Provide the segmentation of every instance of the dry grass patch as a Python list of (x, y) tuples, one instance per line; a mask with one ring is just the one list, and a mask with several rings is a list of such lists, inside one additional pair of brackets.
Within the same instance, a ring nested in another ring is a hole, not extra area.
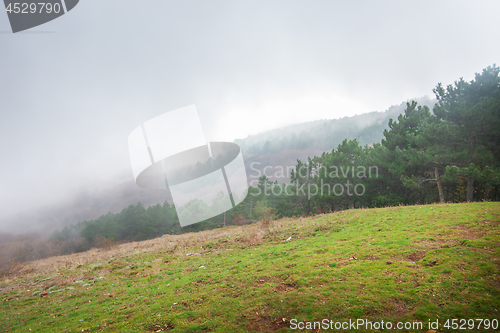
[[(101, 248), (94, 248), (84, 252), (47, 258), (16, 265), (10, 272), (10, 277), (4, 277), (1, 281), (9, 283), (16, 282), (17, 278), (21, 276), (28, 281), (41, 275), (50, 276), (59, 276), (61, 271), (74, 270), (80, 267), (84, 267), (94, 274), (107, 274), (111, 272), (105, 263), (112, 259), (118, 259), (134, 255), (153, 252), (164, 253), (175, 256), (185, 256), (192, 253), (198, 253), (202, 254), (229, 249), (235, 244), (241, 244), (245, 246), (253, 246), (261, 243), (266, 233), (266, 229), (273, 234), (277, 233), (281, 230), (292, 227), (292, 223), (298, 219), (286, 218), (273, 222), (268, 225), (257, 223), (239, 226), (231, 226), (221, 229), (215, 229), (177, 235), (164, 235), (156, 239), (118, 244), (102, 238)], [(107, 268), (99, 269), (102, 263)], [(6, 288), (1, 288), (0, 293), (5, 292)], [(11, 284), (8, 289), (12, 290), (13, 286)]]

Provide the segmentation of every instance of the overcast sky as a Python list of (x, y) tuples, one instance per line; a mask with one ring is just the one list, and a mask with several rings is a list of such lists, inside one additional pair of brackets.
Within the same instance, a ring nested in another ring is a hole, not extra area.
[(128, 134), (142, 122), (168, 111), (195, 103), (209, 141), (229, 141), (288, 124), (324, 118), (336, 118), (373, 111), (382, 111), (407, 99), (431, 94), (437, 82), (448, 84), (462, 77), (470, 81), (476, 72), (498, 61), (500, 53), (500, 1), (312, 1), (253, 1), (82, 0), (69, 14), (23, 33), (11, 34), (6, 12), (0, 12), (0, 218), (34, 208), (59, 202), (84, 188), (95, 190), (132, 178), (127, 143)]

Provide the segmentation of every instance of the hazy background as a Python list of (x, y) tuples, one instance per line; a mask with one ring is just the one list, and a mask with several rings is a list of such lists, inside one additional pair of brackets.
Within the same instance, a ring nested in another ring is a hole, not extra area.
[[(75, 9), (58, 19), (22, 33), (11, 34), (6, 12), (0, 13), (0, 231), (26, 231), (38, 229), (53, 218), (54, 207), (66, 208), (68, 222), (86, 218), (110, 202), (95, 203), (91, 198), (123, 185), (123, 194), (132, 201), (151, 194), (138, 189), (126, 196), (127, 191), (134, 191), (124, 185), (133, 180), (128, 154), (127, 139), (130, 132), (141, 123), (162, 113), (191, 104), (196, 104), (209, 141), (229, 141), (285, 125), (325, 118), (329, 119), (375, 111), (382, 111), (411, 98), (432, 94), (432, 89), (439, 81), (448, 84), (461, 77), (470, 81), (476, 72), (499, 61), (500, 39), (499, 1), (420, 1), (412, 3), (389, 1), (253, 1), (81, 0)], [(80, 205), (75, 216), (75, 205)]]

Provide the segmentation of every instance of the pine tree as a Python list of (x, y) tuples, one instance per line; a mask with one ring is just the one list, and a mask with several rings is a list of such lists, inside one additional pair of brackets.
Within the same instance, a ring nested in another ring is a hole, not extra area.
[(439, 131), (441, 135), (436, 146), (442, 148), (435, 151), (447, 159), (449, 165), (447, 177), (453, 174), (467, 176), (467, 201), (473, 201), (474, 182), (478, 181), (489, 188), (493, 185), (485, 183), (486, 176), (485, 172), (491, 177), (496, 178), (498, 171), (500, 156), (499, 152), (500, 142), (500, 68), (494, 65), (484, 69), (482, 73), (476, 73), (474, 80), (467, 82), (462, 79), (445, 88), (440, 84), (433, 90), (438, 101), (433, 110), (438, 119), (443, 120)]

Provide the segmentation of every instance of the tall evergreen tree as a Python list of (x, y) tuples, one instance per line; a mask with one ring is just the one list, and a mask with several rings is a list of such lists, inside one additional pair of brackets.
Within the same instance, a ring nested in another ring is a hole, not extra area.
[(474, 80), (467, 82), (462, 79), (444, 88), (440, 82), (434, 90), (438, 101), (433, 110), (435, 114), (443, 123), (441, 130), (442, 136), (437, 145), (443, 147), (439, 153), (447, 158), (450, 166), (454, 166), (453, 172), (467, 177), (467, 201), (473, 201), (474, 182), (485, 178), (485, 170), (491, 177), (491, 172), (495, 176), (498, 171), (500, 156), (499, 152), (500, 142), (500, 68), (494, 65), (488, 67), (481, 73), (476, 73)]
[[(387, 166), (389, 170), (405, 188), (412, 190), (412, 192), (420, 197), (419, 201), (424, 202), (427, 188), (425, 185), (430, 181), (436, 182), (440, 202), (444, 203), (444, 196), (440, 176), (439, 164), (435, 155), (429, 153), (429, 147), (433, 145), (433, 140), (426, 135), (426, 128), (437, 122), (437, 118), (433, 116), (427, 106), (418, 106), (416, 101), (407, 102), (407, 107), (404, 114), (399, 115), (397, 121), (389, 120), (389, 130), (384, 131), (385, 139), (382, 140), (382, 144), (387, 150)], [(406, 193), (406, 197), (410, 193)]]

